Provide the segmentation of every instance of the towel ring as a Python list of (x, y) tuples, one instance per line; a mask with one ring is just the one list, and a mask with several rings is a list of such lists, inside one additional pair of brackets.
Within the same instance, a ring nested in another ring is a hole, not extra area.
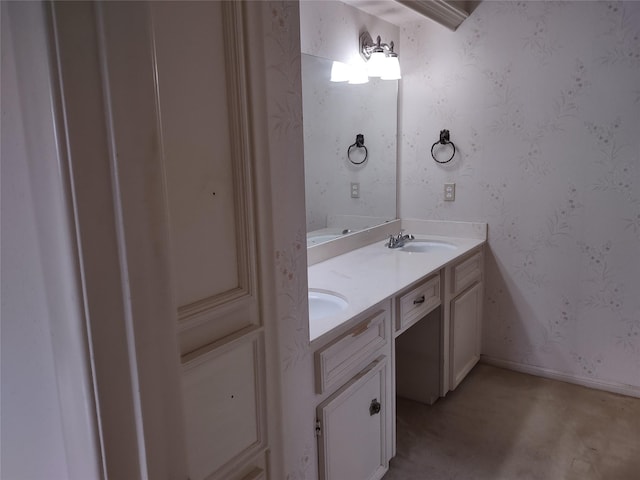
[[(363, 164), (367, 160), (368, 156), (368, 151), (364, 143), (364, 138), (363, 134), (357, 134), (356, 137), (355, 143), (349, 146), (347, 151), (347, 155), (349, 160), (352, 164), (359, 165)], [(363, 160), (359, 162), (354, 161), (351, 157), (351, 152), (353, 148), (359, 148), (364, 149), (365, 155)]]
[[(432, 157), (437, 163), (444, 164), (450, 162), (454, 157), (456, 152), (456, 148), (454, 143), (450, 141), (450, 135), (449, 130), (444, 129), (440, 131), (440, 139), (432, 145), (431, 149), (431, 153)], [(451, 145), (453, 149), (453, 153), (451, 155), (448, 160), (441, 161), (436, 158), (434, 154), (434, 149), (437, 144), (447, 145), (447, 144)]]

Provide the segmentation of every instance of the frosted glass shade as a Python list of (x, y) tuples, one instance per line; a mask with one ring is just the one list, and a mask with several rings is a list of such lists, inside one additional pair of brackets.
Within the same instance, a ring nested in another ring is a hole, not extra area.
[(368, 83), (369, 77), (367, 74), (367, 70), (364, 68), (356, 66), (351, 66), (351, 74), (349, 80), (349, 84), (361, 84)]
[(383, 52), (373, 52), (367, 63), (367, 72), (369, 77), (380, 77), (384, 74), (386, 67), (386, 62), (387, 58)]
[(401, 79), (401, 72), (399, 62), (397, 56), (390, 56), (385, 58), (385, 66), (384, 71), (381, 77), (384, 80), (396, 80)]

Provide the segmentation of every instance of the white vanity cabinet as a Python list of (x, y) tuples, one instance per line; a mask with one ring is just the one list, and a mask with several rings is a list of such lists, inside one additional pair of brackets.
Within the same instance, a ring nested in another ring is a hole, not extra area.
[(450, 273), (450, 292), (449, 315), (450, 320), (449, 357), (449, 389), (454, 390), (478, 361), (480, 357), (481, 341), (481, 332), (483, 301), (483, 253), (480, 249), (471, 253), (448, 269)]
[(385, 301), (349, 322), (351, 327), (326, 342), (315, 351), (315, 372), (317, 400), (316, 415), (316, 429), (318, 444), (319, 479), (324, 480), (380, 480), (388, 468), (388, 462), (391, 455), (392, 404), (393, 400), (391, 361), (391, 314), (390, 301)]
[[(483, 246), (486, 238), (464, 238), (451, 236), (432, 240), (433, 250), (396, 250), (385, 248), (382, 242), (370, 243), (341, 255), (317, 262), (309, 267), (309, 288), (334, 291), (348, 299), (349, 307), (342, 317), (333, 317), (325, 320), (336, 327), (322, 329), (328, 324), (314, 324), (312, 331), (325, 333), (312, 338), (311, 348), (314, 356), (314, 401), (319, 480), (361, 480), (380, 479), (387, 470), (389, 461), (395, 454), (395, 396), (430, 404), (457, 387), (479, 359), (483, 292)], [(460, 226), (456, 224), (451, 228), (457, 232)]]

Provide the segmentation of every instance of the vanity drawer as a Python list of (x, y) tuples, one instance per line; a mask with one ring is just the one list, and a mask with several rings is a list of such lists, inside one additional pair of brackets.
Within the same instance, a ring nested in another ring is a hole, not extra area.
[(404, 330), (433, 310), (440, 305), (440, 277), (437, 273), (415, 288), (400, 297), (398, 303), (398, 314), (396, 322), (396, 331)]
[(334, 387), (341, 385), (348, 380), (365, 366), (379, 349), (387, 343), (387, 328), (389, 316), (388, 310), (380, 310), (368, 315), (349, 330), (325, 347), (315, 352), (315, 367), (316, 393), (321, 394)]
[(478, 251), (456, 265), (452, 267), (451, 294), (455, 295), (482, 278), (483, 264), (483, 256), (482, 251)]

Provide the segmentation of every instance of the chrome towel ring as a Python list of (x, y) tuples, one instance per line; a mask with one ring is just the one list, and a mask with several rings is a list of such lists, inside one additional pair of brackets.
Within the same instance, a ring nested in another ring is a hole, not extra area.
[[(445, 129), (440, 131), (440, 139), (433, 144), (431, 148), (431, 154), (433, 159), (438, 163), (442, 164), (450, 162), (454, 157), (456, 152), (456, 148), (454, 143), (450, 141), (450, 131)], [(439, 144), (444, 145), (448, 144), (452, 146), (453, 151), (451, 155), (447, 160), (441, 161), (437, 159), (434, 153), (434, 148)]]
[[(363, 134), (357, 134), (356, 137), (355, 143), (349, 146), (347, 151), (347, 155), (349, 160), (352, 164), (358, 165), (362, 164), (367, 161), (368, 155), (368, 151), (364, 143), (364, 138)], [(351, 157), (352, 150), (353, 148), (364, 149), (365, 156), (363, 160), (359, 162), (354, 161)]]

